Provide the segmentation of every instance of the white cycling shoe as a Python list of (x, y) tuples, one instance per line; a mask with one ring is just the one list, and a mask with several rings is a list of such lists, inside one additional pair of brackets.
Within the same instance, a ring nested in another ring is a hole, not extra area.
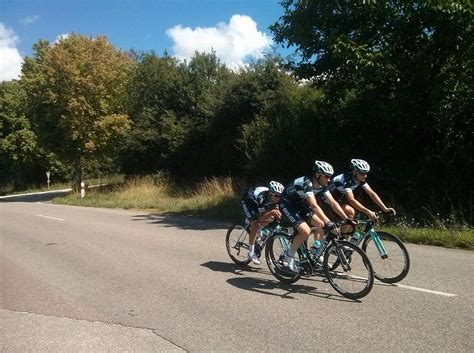
[(251, 261), (253, 263), (257, 265), (263, 264), (262, 263), (255, 253), (251, 254), (249, 252), (248, 257)]

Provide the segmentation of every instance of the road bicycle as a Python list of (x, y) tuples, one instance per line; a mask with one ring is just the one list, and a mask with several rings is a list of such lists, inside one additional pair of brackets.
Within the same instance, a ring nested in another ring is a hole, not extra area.
[[(348, 241), (342, 239), (341, 233), (326, 232), (324, 240), (318, 250), (314, 252), (308, 248), (307, 242), (303, 242), (295, 255), (295, 260), (299, 269), (298, 273), (292, 272), (286, 263), (284, 253), (287, 251), (294, 236), (280, 230), (273, 233), (273, 235), (268, 239), (265, 250), (265, 256), (267, 264), (272, 274), (280, 281), (284, 283), (290, 284), (295, 282), (303, 276), (312, 276), (317, 274), (323, 272), (331, 285), (337, 292), (347, 298), (355, 300), (365, 297), (371, 291), (374, 281), (374, 273), (369, 259), (365, 253), (356, 245)], [(338, 263), (337, 269), (332, 270), (332, 264), (337, 261)], [(319, 265), (318, 260), (321, 255), (323, 256), (323, 263)], [(319, 231), (321, 228), (312, 228), (312, 232)], [(346, 257), (346, 253), (350, 253), (350, 259)]]
[[(385, 283), (397, 283), (406, 277), (409, 271), (410, 265), (410, 260), (408, 252), (402, 241), (394, 235), (387, 232), (377, 231), (374, 228), (375, 222), (368, 219), (360, 219), (360, 214), (359, 216), (357, 229), (349, 236), (349, 241), (360, 246), (362, 250), (366, 253), (371, 262), (374, 272), (375, 278)], [(332, 269), (338, 268), (339, 262), (333, 264)]]
[[(243, 266), (249, 264), (251, 260), (248, 258), (249, 244), (249, 238), (250, 224), (244, 222), (244, 225), (238, 224), (234, 224), (228, 228), (226, 236), (226, 246), (227, 252), (231, 259), (237, 264)], [(262, 228), (260, 234), (257, 234), (255, 245), (255, 253), (259, 259), (266, 244), (272, 235), (276, 232), (285, 230), (280, 225), (278, 221), (270, 220), (262, 220), (261, 223), (270, 223)], [(288, 235), (288, 230), (286, 230), (286, 231)]]

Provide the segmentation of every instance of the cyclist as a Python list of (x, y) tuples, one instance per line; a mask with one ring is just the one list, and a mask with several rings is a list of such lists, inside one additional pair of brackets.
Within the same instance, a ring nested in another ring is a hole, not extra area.
[(270, 181), (268, 187), (260, 186), (250, 188), (245, 191), (241, 203), (241, 208), (246, 218), (246, 223), (250, 223), (249, 240), (249, 247), (248, 258), (255, 264), (261, 264), (260, 260), (254, 251), (255, 247), (255, 242), (257, 231), (272, 221), (272, 219), (281, 219), (281, 213), (278, 208), (278, 203), (284, 188), (282, 184), (276, 181)]
[(360, 203), (354, 196), (354, 190), (363, 189), (373, 201), (376, 205), (380, 207), (383, 212), (388, 213), (396, 214), (395, 209), (387, 207), (376, 192), (372, 190), (372, 189), (366, 181), (368, 172), (370, 171), (370, 165), (365, 161), (361, 159), (351, 159), (351, 167), (352, 171), (335, 176), (329, 185), (329, 189), (335, 200), (336, 200), (341, 204), (344, 211), (349, 218), (354, 218), (356, 210), (368, 216), (374, 223), (377, 219), (377, 214)]
[[(321, 193), (325, 193), (325, 185), (327, 185), (331, 175), (333, 174), (333, 167), (326, 162), (315, 160), (313, 167), (313, 174), (300, 177), (295, 179), (287, 186), (282, 194), (280, 202), (280, 207), (283, 213), (295, 229), (296, 234), (291, 243), (289, 249), (285, 252), (284, 256), (290, 270), (294, 272), (299, 272), (298, 268), (295, 262), (294, 256), (297, 250), (304, 241), (307, 240), (311, 232), (310, 226), (324, 228), (330, 231), (334, 231), (338, 228), (335, 223), (330, 221), (316, 202), (315, 194)], [(338, 212), (344, 220), (348, 218), (343, 211), (335, 206)], [(315, 235), (315, 240), (321, 239), (321, 232)]]

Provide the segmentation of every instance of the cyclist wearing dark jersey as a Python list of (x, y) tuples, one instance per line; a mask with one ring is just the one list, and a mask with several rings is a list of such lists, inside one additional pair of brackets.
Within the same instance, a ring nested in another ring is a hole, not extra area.
[(342, 207), (344, 211), (349, 218), (353, 218), (355, 215), (355, 210), (365, 214), (373, 221), (377, 221), (377, 214), (360, 203), (354, 196), (354, 191), (360, 189), (364, 190), (377, 206), (379, 206), (383, 212), (388, 213), (396, 214), (395, 209), (386, 207), (381, 199), (376, 192), (372, 190), (372, 189), (366, 181), (368, 172), (370, 171), (370, 166), (366, 161), (359, 159), (351, 159), (351, 165), (352, 171), (337, 176), (333, 178), (329, 185), (329, 189), (335, 200), (342, 204)]
[[(316, 202), (315, 194), (327, 192), (325, 187), (333, 173), (333, 167), (326, 162), (316, 160), (313, 166), (313, 174), (309, 176), (304, 176), (294, 179), (285, 189), (281, 196), (280, 205), (282, 212), (296, 230), (297, 234), (293, 239), (288, 250), (285, 254), (285, 259), (291, 271), (298, 272), (299, 270), (294, 260), (294, 256), (297, 250), (304, 241), (307, 240), (311, 232), (311, 226), (320, 228), (325, 227), (330, 230), (336, 230), (336, 224), (330, 221)], [(315, 234), (315, 239), (319, 239), (322, 234)], [(347, 218), (341, 208), (340, 214)]]
[(249, 251), (248, 256), (251, 261), (256, 264), (261, 264), (260, 260), (254, 251), (256, 234), (259, 229), (269, 223), (271, 219), (281, 219), (281, 214), (278, 208), (278, 203), (280, 199), (280, 196), (284, 189), (283, 185), (280, 183), (275, 181), (271, 181), (268, 187), (259, 186), (250, 188), (245, 191), (241, 203), (241, 208), (245, 216), (248, 223), (250, 223), (249, 240)]

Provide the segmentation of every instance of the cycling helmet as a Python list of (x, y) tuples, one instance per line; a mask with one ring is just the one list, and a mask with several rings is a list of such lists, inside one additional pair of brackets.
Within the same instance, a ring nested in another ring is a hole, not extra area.
[(352, 159), (351, 162), (351, 168), (357, 172), (368, 173), (370, 170), (370, 166), (366, 161), (359, 159)]
[(276, 181), (270, 181), (269, 186), (269, 191), (274, 194), (277, 195), (281, 195), (281, 194), (284, 190), (284, 186), (280, 183)]
[(334, 173), (333, 167), (328, 163), (323, 161), (319, 161), (317, 159), (314, 163), (313, 168), (313, 172), (328, 176), (332, 176)]

